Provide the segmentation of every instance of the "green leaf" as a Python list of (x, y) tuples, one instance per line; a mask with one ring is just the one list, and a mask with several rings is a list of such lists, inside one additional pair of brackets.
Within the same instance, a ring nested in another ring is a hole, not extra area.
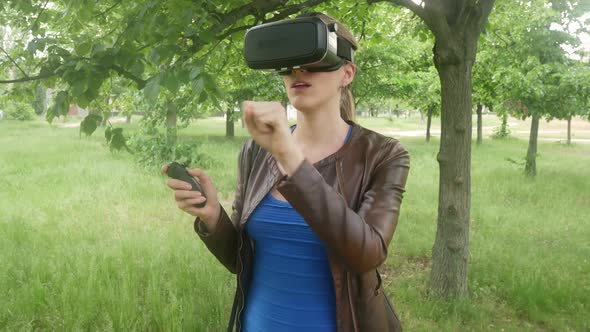
[(107, 67), (111, 67), (115, 62), (115, 57), (110, 54), (106, 53), (101, 57), (100, 56), (99, 62), (102, 66)]
[(163, 84), (168, 90), (174, 94), (178, 92), (179, 88), (179, 83), (174, 72), (171, 71), (164, 74)]
[(211, 43), (211, 42), (215, 41), (216, 37), (212, 32), (208, 30), (203, 30), (199, 35), (200, 39), (207, 43)]
[(84, 118), (80, 125), (80, 137), (82, 133), (83, 133), (88, 136), (92, 135), (102, 120), (102, 117), (98, 115), (94, 114), (90, 114)]
[(110, 142), (110, 150), (120, 150), (123, 148), (127, 148), (126, 144), (126, 140), (123, 134), (123, 128), (116, 128), (112, 130), (112, 136)]
[(76, 44), (75, 48), (77, 55), (82, 56), (86, 56), (91, 51), (93, 46), (91, 42), (81, 42), (83, 43)]
[(27, 51), (32, 55), (34, 55), (36, 52), (38, 48), (37, 42), (35, 41), (30, 41), (27, 47)]
[(200, 78), (195, 81), (192, 81), (191, 86), (192, 90), (196, 96), (197, 95), (199, 94), (203, 91), (204, 85), (204, 80), (201, 78)]
[(144, 94), (148, 103), (153, 104), (151, 105), (155, 104), (158, 98), (160, 91), (160, 76), (158, 75), (149, 80), (144, 89)]
[(200, 67), (196, 67), (192, 69), (190, 73), (190, 80), (194, 80), (196, 78), (201, 74), (202, 68)]
[(136, 76), (140, 78), (143, 74), (145, 69), (144, 65), (141, 61), (137, 61), (133, 63), (133, 64), (130, 68), (131, 73)]
[(69, 93), (66, 91), (60, 91), (57, 95), (55, 99), (54, 104), (48, 110), (46, 118), (51, 123), (54, 118), (67, 115), (68, 111), (69, 111), (70, 99)]
[(208, 98), (208, 94), (204, 91), (202, 91), (200, 95), (198, 103), (200, 104), (204, 103), (207, 99)]
[(91, 56), (93, 56), (93, 57), (100, 53), (104, 52), (105, 50), (106, 49), (104, 44), (96, 44), (92, 46), (92, 51)]

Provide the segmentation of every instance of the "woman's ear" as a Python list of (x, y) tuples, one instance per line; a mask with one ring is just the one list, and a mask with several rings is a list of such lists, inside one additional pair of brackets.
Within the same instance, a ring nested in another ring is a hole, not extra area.
[(343, 65), (344, 71), (344, 75), (341, 82), (341, 87), (345, 87), (349, 85), (353, 80), (355, 76), (356, 70), (356, 65), (352, 63), (346, 63), (344, 67)]

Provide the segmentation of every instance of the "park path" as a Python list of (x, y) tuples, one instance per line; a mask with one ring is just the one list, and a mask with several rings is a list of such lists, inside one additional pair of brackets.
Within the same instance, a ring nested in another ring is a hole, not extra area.
[[(567, 133), (565, 129), (547, 128), (541, 128), (540, 127), (538, 141), (559, 142), (565, 142), (567, 138)], [(590, 144), (590, 129), (587, 129), (586, 123), (580, 122), (583, 125), (575, 124), (579, 125), (572, 128), (572, 142), (577, 143), (585, 143)], [(415, 130), (386, 130), (379, 128), (375, 130), (387, 136), (398, 137), (425, 137), (425, 129)], [(508, 123), (512, 135), (520, 139), (528, 140), (529, 132), (528, 130), (518, 129), (514, 129), (514, 127), (518, 127), (522, 125), (518, 123)], [(490, 137), (497, 126), (483, 126), (482, 128), (484, 139)], [(56, 126), (62, 128), (76, 128), (80, 126), (80, 122), (72, 122), (70, 123), (56, 123)], [(440, 137), (440, 128), (431, 128), (431, 137)], [(126, 119), (121, 117), (122, 118), (112, 118), (108, 121), (112, 123), (124, 123)], [(474, 138), (476, 133), (476, 128), (473, 128)], [(577, 138), (574, 136), (580, 136), (583, 138)]]

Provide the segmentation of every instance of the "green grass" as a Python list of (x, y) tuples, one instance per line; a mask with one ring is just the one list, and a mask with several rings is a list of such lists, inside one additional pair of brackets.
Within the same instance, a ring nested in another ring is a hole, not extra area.
[[(138, 167), (127, 153), (111, 154), (105, 146), (101, 128), (90, 138), (77, 138), (78, 130), (51, 127), (42, 122), (0, 121), (0, 316), (0, 330), (110, 330), (221, 331), (225, 327), (236, 281), (214, 258), (194, 234), (191, 217), (178, 210), (161, 174)], [(525, 178), (517, 167), (504, 158), (520, 160), (526, 152), (526, 140), (484, 141), (484, 146), (473, 146), (471, 232), (469, 286), (471, 295), (468, 300), (445, 302), (429, 299), (427, 293), (431, 264), (430, 255), (436, 229), (438, 185), (437, 138), (427, 144), (420, 138), (402, 137), (401, 141), (410, 150), (412, 166), (397, 232), (390, 247), (388, 261), (382, 269), (387, 292), (394, 301), (407, 331), (585, 331), (590, 329), (590, 165), (590, 144), (578, 144), (568, 147), (555, 143), (539, 142), (538, 175), (534, 181)], [(235, 181), (237, 152), (247, 134), (237, 123), (235, 140), (223, 139), (224, 123), (221, 119), (203, 119), (179, 132), (181, 139), (198, 143), (201, 150), (213, 156), (222, 167), (207, 170), (221, 190), (223, 204), (229, 210)], [(418, 118), (396, 126), (385, 119), (360, 119), (360, 123), (370, 128), (385, 131), (394, 127), (406, 130), (420, 130)], [(136, 125), (128, 125), (126, 130), (133, 131)]]

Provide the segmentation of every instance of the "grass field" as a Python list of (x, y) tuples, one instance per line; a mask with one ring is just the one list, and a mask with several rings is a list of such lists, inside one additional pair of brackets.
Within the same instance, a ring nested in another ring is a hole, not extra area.
[[(235, 282), (233, 276), (221, 267), (194, 234), (191, 217), (177, 209), (163, 177), (155, 171), (138, 167), (127, 153), (111, 154), (105, 146), (102, 128), (93, 137), (78, 139), (78, 128), (60, 128), (41, 122), (0, 121), (0, 296), (0, 331), (43, 330), (189, 331), (222, 331), (228, 318)], [(435, 234), (438, 189), (437, 138), (427, 144), (422, 137), (400, 137), (410, 152), (412, 166), (397, 232), (390, 247), (387, 263), (382, 268), (387, 292), (394, 302), (407, 331), (590, 331), (590, 144), (565, 145), (540, 141), (537, 179), (525, 179), (520, 168), (504, 159), (520, 160), (526, 154), (527, 140), (485, 141), (483, 146), (473, 146), (471, 232), (469, 285), (470, 299), (447, 303), (428, 299), (427, 292), (431, 265), (430, 254)], [(224, 166), (208, 170), (221, 191), (224, 206), (229, 210), (236, 173), (237, 152), (247, 133), (237, 124), (237, 139), (223, 139), (224, 123), (219, 119), (204, 119), (179, 132), (182, 140), (199, 142), (199, 148)], [(420, 130), (419, 119), (388, 120), (360, 119), (360, 124), (379, 131)]]

